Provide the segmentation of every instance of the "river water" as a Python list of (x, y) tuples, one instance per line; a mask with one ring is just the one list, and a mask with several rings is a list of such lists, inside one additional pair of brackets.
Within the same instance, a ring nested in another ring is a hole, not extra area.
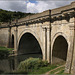
[(9, 58), (10, 68), (12, 70), (17, 69), (21, 61), (23, 61), (31, 57), (36, 58), (41, 58), (42, 60), (42, 55), (38, 53), (34, 53), (36, 54), (23, 54), (15, 56), (13, 56)]

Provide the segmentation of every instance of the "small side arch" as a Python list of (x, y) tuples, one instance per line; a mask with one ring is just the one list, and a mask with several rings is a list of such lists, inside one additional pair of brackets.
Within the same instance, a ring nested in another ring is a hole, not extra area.
[[(54, 42), (57, 37), (61, 35), (62, 36), (65, 38), (68, 43), (69, 46), (69, 39), (63, 32), (59, 32), (57, 33), (53, 36), (53, 37), (51, 41), (51, 48), (53, 47)], [(51, 50), (52, 50), (53, 49), (51, 49)]]
[[(53, 55), (54, 55), (58, 54), (57, 55), (57, 58), (61, 58), (66, 61), (67, 57), (67, 55), (69, 48), (70, 44), (69, 46), (69, 39), (68, 38), (64, 33), (60, 32), (58, 33), (56, 33), (53, 37), (51, 47), (51, 56), (52, 60), (51, 58), (51, 63), (53, 63)], [(63, 56), (62, 58), (62, 54), (64, 54), (65, 52), (65, 57)], [(54, 50), (58, 50), (56, 51), (54, 53)], [(54, 46), (57, 45), (56, 47)], [(62, 49), (63, 47), (63, 51)], [(61, 50), (61, 54), (60, 52)], [(60, 61), (59, 59), (58, 61)], [(64, 52), (64, 50), (65, 50), (65, 51)], [(59, 53), (60, 53), (60, 54), (59, 55)], [(55, 59), (54, 58), (54, 60), (55, 60)], [(57, 60), (57, 59), (56, 58), (56, 60)], [(56, 54), (55, 54), (55, 53), (56, 53)]]
[(11, 48), (14, 48), (14, 34), (12, 34), (11, 37)]

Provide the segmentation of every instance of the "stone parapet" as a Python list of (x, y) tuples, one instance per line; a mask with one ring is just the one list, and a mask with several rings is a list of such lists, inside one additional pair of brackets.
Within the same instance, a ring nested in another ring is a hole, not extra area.
[(16, 20), (15, 20), (10, 23), (1, 24), (0, 27), (4, 27), (13, 26), (26, 25), (28, 25), (38, 23), (42, 23), (46, 21), (52, 22), (56, 20), (59, 20), (66, 19), (68, 16), (69, 18), (74, 17), (75, 13), (74, 9), (75, 11), (75, 2), (73, 2), (69, 5), (58, 8), (50, 10), (47, 10), (43, 12), (32, 15), (27, 16), (27, 17)]

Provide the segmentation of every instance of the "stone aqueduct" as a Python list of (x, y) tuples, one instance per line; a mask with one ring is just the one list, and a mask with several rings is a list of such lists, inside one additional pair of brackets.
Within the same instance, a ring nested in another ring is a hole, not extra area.
[[(75, 73), (75, 2), (70, 3), (72, 4), (66, 6), (50, 10), (44, 11), (44, 12), (29, 16), (28, 16), (24, 18), (13, 21), (9, 23), (5, 23), (0, 25), (0, 45), (3, 46), (10, 47), (14, 47), (14, 51), (15, 55), (23, 54), (23, 53), (27, 54), (30, 53), (28, 54), (35, 53), (33, 54), (37, 53), (40, 53), (42, 56), (43, 60), (47, 60), (48, 62), (52, 64), (54, 61), (55, 60), (57, 60), (57, 58), (62, 59), (66, 61), (65, 70), (65, 72), (70, 73)], [(53, 60), (53, 59), (55, 56), (56, 58)]]

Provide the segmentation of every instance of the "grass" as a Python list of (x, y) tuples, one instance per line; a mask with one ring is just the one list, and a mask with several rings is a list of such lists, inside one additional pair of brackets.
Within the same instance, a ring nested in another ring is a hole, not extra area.
[(14, 52), (12, 50), (14, 49), (10, 48), (2, 47), (0, 45), (0, 60), (7, 59), (8, 59), (9, 55), (10, 55)]
[[(27, 72), (23, 71), (17, 71), (6, 73), (7, 74), (25, 74), (30, 75), (31, 73), (31, 75), (35, 74), (33, 75), (38, 74), (44, 74), (48, 72), (53, 69), (57, 68), (58, 67), (58, 63), (57, 65), (50, 65), (49, 63), (49, 65), (45, 67), (41, 67), (38, 69), (33, 69)], [(63, 71), (59, 73), (59, 74), (63, 73)]]
[[(50, 72), (50, 74), (53, 74), (58, 71), (62, 71), (65, 67), (60, 67), (62, 68), (59, 68)], [(60, 73), (61, 75), (61, 72)]]
[(0, 50), (8, 50), (11, 55), (12, 53), (13, 48), (8, 48), (0, 46)]
[[(0, 61), (7, 59), (8, 59), (9, 56), (12, 52), (13, 48), (8, 48), (0, 46)], [(0, 70), (0, 74), (4, 72), (5, 71)]]
[(15, 74), (27, 74), (27, 72), (23, 71), (14, 71), (12, 72), (5, 72), (2, 74), (10, 74), (8, 75), (12, 74), (10, 75)]
[(56, 74), (64, 74), (64, 70), (62, 70), (58, 73)]
[(13, 50), (13, 48), (9, 48), (0, 46), (0, 49), (4, 49)]
[(59, 66), (55, 65), (49, 65), (46, 67), (42, 67), (36, 70), (37, 69), (35, 69), (30, 72), (27, 73), (30, 74), (43, 74)]
[(11, 51), (14, 49), (12, 48), (8, 48), (0, 46), (0, 50), (4, 50), (5, 49)]
[[(7, 73), (4, 74), (25, 74), (30, 75), (31, 73), (31, 75), (35, 74), (33, 75), (38, 74), (44, 74), (50, 71), (51, 70), (52, 70), (58, 67), (59, 64), (55, 65), (49, 65), (46, 67), (41, 67), (38, 69), (34, 69), (27, 72), (23, 71), (24, 70), (20, 71), (16, 71)], [(60, 72), (56, 74), (65, 74), (64, 71), (64, 67), (60, 67), (62, 68), (59, 68), (54, 71), (51, 71), (53, 72), (49, 74), (54, 74), (55, 72), (60, 71)]]

